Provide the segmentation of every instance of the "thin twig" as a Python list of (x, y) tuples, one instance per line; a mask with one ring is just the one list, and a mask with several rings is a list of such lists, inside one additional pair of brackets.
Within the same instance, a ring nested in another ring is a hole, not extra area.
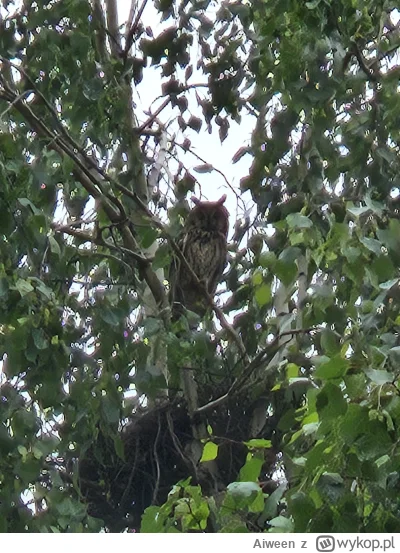
[[(85, 250), (79, 249), (77, 253), (81, 256), (89, 255), (92, 256), (99, 256), (119, 263), (125, 266), (125, 268), (129, 270), (130, 273), (132, 273), (132, 266), (127, 263), (122, 259), (114, 255), (103, 252), (96, 251), (92, 251), (85, 252)], [(110, 284), (117, 285), (132, 285), (132, 281), (124, 283), (120, 282), (116, 283), (111, 282)], [(103, 284), (105, 283), (99, 280), (99, 284)], [(91, 280), (92, 284), (95, 282)]]
[(137, 437), (135, 441), (135, 454), (134, 461), (132, 464), (132, 468), (131, 468), (128, 480), (126, 483), (125, 489), (120, 502), (122, 509), (125, 507), (125, 502), (131, 490), (132, 481), (137, 468), (138, 459), (139, 455), (138, 455), (140, 443), (140, 437)]
[(140, 134), (145, 130), (147, 126), (151, 125), (151, 124), (165, 108), (170, 102), (172, 97), (168, 96), (155, 112), (150, 116), (146, 122), (136, 129), (136, 134)]
[(185, 455), (185, 451), (180, 442), (174, 430), (172, 417), (169, 411), (167, 411), (166, 414), (167, 423), (172, 442), (177, 452), (181, 458), (184, 463), (189, 466), (192, 466), (193, 464), (189, 458)]
[(156, 466), (157, 474), (156, 483), (153, 492), (152, 501), (152, 505), (156, 504), (158, 495), (161, 477), (160, 463), (157, 448), (160, 436), (161, 426), (160, 413), (157, 414), (158, 424), (157, 433), (154, 442), (153, 450)]
[[(86, 154), (85, 150), (72, 138), (64, 126), (60, 122), (58, 115), (52, 106), (38, 88), (34, 82), (24, 70), (10, 61), (0, 56), (0, 60), (19, 71), (29, 83), (33, 90), (43, 102), (52, 116), (57, 127), (65, 139), (65, 140), (70, 142), (75, 150), (82, 156), (82, 160), (77, 157), (75, 159), (72, 157), (73, 161), (84, 161), (88, 163), (94, 171), (101, 175), (104, 180), (108, 180), (106, 175), (102, 169), (98, 167), (97, 163), (92, 158)], [(105, 192), (102, 186), (102, 182), (97, 179), (93, 181), (93, 173), (85, 171), (87, 176), (97, 185), (102, 193), (119, 209), (121, 218), (125, 220), (126, 216), (122, 205), (117, 198), (107, 192)], [(54, 135), (53, 141), (56, 141), (58, 135)], [(70, 151), (65, 152), (71, 157)], [(50, 134), (51, 134), (51, 130), (47, 129)], [(14, 102), (14, 103), (18, 101), (18, 97)], [(80, 168), (84, 168), (83, 163)], [(33, 111), (31, 112), (34, 117)]]
[(153, 222), (157, 228), (161, 231), (163, 236), (166, 238), (174, 252), (183, 264), (195, 286), (200, 289), (208, 303), (215, 313), (221, 325), (231, 337), (236, 344), (244, 360), (248, 362), (248, 357), (246, 349), (241, 338), (234, 328), (227, 320), (221, 308), (215, 305), (213, 299), (195, 273), (175, 241), (166, 230), (162, 222), (150, 211), (145, 203), (134, 193), (119, 183), (115, 183), (118, 189), (132, 199)]
[(77, 229), (70, 225), (51, 224), (51, 228), (56, 232), (64, 233), (77, 238), (83, 241), (92, 243), (93, 245), (105, 247), (125, 254), (131, 257), (142, 266), (146, 266), (150, 265), (151, 260), (129, 249), (122, 246), (116, 246), (105, 240), (81, 230)]
[[(234, 188), (225, 175), (222, 171), (214, 166), (212, 166), (212, 170), (221, 175), (229, 189), (234, 193), (238, 201), (238, 202), (242, 202), (243, 209), (245, 207), (244, 201), (241, 196)], [(202, 163), (208, 165), (208, 162), (198, 154), (190, 147), (188, 148), (181, 144), (173, 140), (174, 144), (182, 149), (183, 151), (188, 152), (192, 155)]]
[(132, 47), (134, 35), (136, 31), (140, 21), (140, 19), (146, 6), (148, 0), (143, 0), (142, 4), (139, 9), (137, 14), (135, 20), (129, 29), (126, 38), (126, 43), (125, 48), (123, 54), (125, 58), (126, 58), (128, 54), (131, 47)]
[[(227, 392), (218, 398), (198, 408), (194, 413), (194, 415), (199, 415), (216, 408), (223, 403), (229, 398), (233, 396), (235, 392), (241, 388), (244, 383), (246, 383), (253, 372), (263, 362), (266, 355), (272, 356), (283, 344), (279, 341), (284, 337), (299, 334), (305, 334), (319, 329), (317, 326), (305, 329), (296, 329), (285, 331), (278, 335), (262, 350), (251, 360), (241, 373), (235, 380)], [(274, 368), (272, 365), (270, 371)]]
[(0, 120), (2, 119), (4, 115), (10, 111), (14, 105), (25, 97), (34, 92), (32, 90), (28, 90), (26, 91), (25, 91), (19, 95), (12, 101), (10, 103), (7, 107), (0, 115)]

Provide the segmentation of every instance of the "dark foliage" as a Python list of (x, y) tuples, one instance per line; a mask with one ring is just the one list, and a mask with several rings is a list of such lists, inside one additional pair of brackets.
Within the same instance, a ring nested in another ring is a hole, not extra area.
[[(115, 440), (100, 430), (97, 439), (79, 462), (80, 488), (91, 516), (103, 519), (110, 531), (117, 532), (128, 526), (139, 530), (142, 513), (149, 505), (163, 505), (172, 487), (179, 481), (191, 476), (193, 484), (201, 484), (204, 495), (213, 495), (213, 484), (209, 474), (193, 466), (188, 454), (188, 449), (192, 440), (192, 425), (185, 405), (168, 403), (162, 406), (147, 410), (144, 414), (133, 418), (120, 434), (123, 445), (123, 454), (119, 457), (115, 451)], [(215, 430), (219, 451), (217, 461), (220, 488), (224, 489), (228, 484), (236, 479), (249, 451), (242, 441), (249, 439), (249, 429), (253, 408), (249, 403), (249, 398), (243, 397), (209, 413), (207, 421)], [(275, 484), (270, 480), (276, 461), (276, 449), (266, 451), (262, 473), (266, 483)], [(274, 440), (276, 420), (264, 427), (261, 437)]]

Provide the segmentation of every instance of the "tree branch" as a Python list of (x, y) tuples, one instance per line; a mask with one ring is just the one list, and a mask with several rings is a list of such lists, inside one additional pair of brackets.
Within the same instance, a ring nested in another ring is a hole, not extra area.
[[(239, 193), (236, 191), (232, 185), (228, 180), (225, 174), (219, 169), (212, 165), (212, 170), (221, 175), (224, 180), (226, 184), (236, 197), (238, 201), (242, 202), (243, 209), (245, 207), (244, 201)], [(181, 144), (173, 140), (174, 144), (180, 148), (185, 152), (187, 151), (202, 163), (208, 165), (207, 161), (195, 152), (192, 148), (188, 148)]]
[(362, 70), (366, 75), (368, 79), (374, 82), (377, 82), (379, 77), (379, 72), (375, 73), (373, 69), (367, 63), (367, 62), (359, 48), (357, 43), (355, 41), (352, 45), (351, 53), (355, 56)]
[[(135, 19), (131, 26), (128, 29), (126, 36), (126, 44), (123, 53), (125, 59), (128, 55), (129, 51), (132, 46), (135, 33), (138, 27), (141, 17), (146, 6), (148, 0), (143, 0), (143, 1), (139, 9)], [(132, 12), (132, 7), (131, 10)]]
[[(243, 385), (247, 382), (252, 373), (262, 364), (266, 356), (274, 355), (283, 344), (280, 343), (282, 338), (286, 336), (292, 336), (298, 334), (304, 334), (320, 329), (317, 327), (311, 327), (306, 329), (296, 329), (285, 331), (276, 336), (273, 340), (250, 361), (239, 376), (235, 380), (227, 392), (218, 398), (198, 408), (194, 413), (194, 415), (200, 415), (219, 406), (235, 394), (235, 392), (241, 389)], [(269, 373), (275, 366), (271, 365), (268, 370)]]
[(93, 11), (92, 9), (94, 23), (97, 24), (98, 29), (96, 33), (95, 39), (96, 48), (101, 62), (104, 63), (108, 57), (107, 44), (106, 37), (107, 35), (105, 31), (106, 27), (104, 17), (104, 13), (101, 4), (101, 0), (93, 0)]
[(155, 112), (150, 116), (146, 122), (136, 129), (136, 133), (140, 135), (146, 128), (148, 126), (154, 121), (165, 107), (169, 104), (171, 100), (170, 96), (168, 96)]
[(74, 224), (68, 225), (60, 225), (55, 223), (50, 226), (55, 232), (67, 234), (85, 242), (89, 242), (95, 245), (105, 247), (110, 249), (127, 255), (131, 257), (142, 267), (150, 264), (151, 260), (129, 249), (113, 244), (108, 241), (86, 232), (79, 229), (74, 228)]
[(106, 7), (107, 25), (107, 30), (110, 37), (110, 46), (112, 54), (116, 59), (122, 51), (119, 38), (118, 13), (117, 8), (117, 4), (116, 0), (105, 0)]
[(163, 224), (148, 208), (137, 195), (118, 183), (115, 183), (118, 189), (132, 199), (153, 222), (167, 240), (174, 252), (183, 264), (190, 277), (193, 281), (194, 285), (200, 289), (208, 303), (215, 313), (221, 325), (231, 337), (236, 344), (244, 360), (248, 361), (248, 357), (247, 352), (242, 340), (239, 335), (233, 327), (227, 320), (221, 308), (215, 305), (213, 298), (209, 295), (202, 282), (200, 281), (173, 238), (169, 234), (166, 230)]
[[(128, 253), (141, 251), (136, 242), (129, 227), (129, 222), (124, 214), (122, 205), (117, 198), (104, 191), (104, 182), (93, 174), (91, 170), (86, 167), (84, 162), (88, 160), (86, 156), (81, 159), (74, 153), (74, 146), (70, 147), (66, 138), (62, 138), (49, 129), (32, 111), (14, 92), (3, 78), (2, 83), (5, 90), (5, 98), (10, 102), (15, 101), (13, 105), (23, 116), (38, 135), (49, 140), (48, 146), (58, 152), (62, 156), (67, 155), (75, 164), (73, 172), (77, 179), (87, 191), (91, 195), (100, 202), (107, 216), (112, 223), (119, 226), (123, 242)], [(157, 304), (160, 308), (164, 319), (169, 316), (166, 309), (169, 305), (167, 296), (163, 285), (157, 277), (148, 261), (144, 264), (142, 258), (147, 259), (139, 254), (136, 254), (142, 263), (141, 267), (143, 276)], [(96, 167), (97, 173), (103, 177), (103, 172)], [(113, 180), (106, 176), (104, 177), (115, 185)], [(117, 205), (118, 211), (114, 207), (113, 203)]]

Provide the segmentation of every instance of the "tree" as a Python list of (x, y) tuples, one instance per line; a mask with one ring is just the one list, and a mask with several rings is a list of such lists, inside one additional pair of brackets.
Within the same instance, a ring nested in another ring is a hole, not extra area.
[[(396, 6), (388, 1), (348, 2), (223, 2), (215, 10), (208, 1), (154, 3), (161, 31), (154, 20), (146, 28), (146, 1), (133, 4), (126, 21), (119, 25), (115, 0), (24, 2), (19, 10), (3, 1), (0, 38), (1, 170), (0, 349), (2, 356), (0, 419), (0, 524), (3, 531), (188, 531), (231, 532), (235, 531), (394, 532), (399, 530), (399, 447), (400, 403), (398, 383), (399, 148), (398, 35)], [(232, 163), (249, 160), (249, 170), (230, 194), (253, 199), (254, 211), (242, 210), (229, 243), (229, 265), (216, 300), (193, 274), (191, 279), (210, 307), (204, 318), (188, 311), (173, 322), (164, 279), (173, 256), (187, 264), (175, 240), (189, 209), (187, 195), (199, 191), (197, 178), (216, 172), (207, 159), (197, 159), (194, 169), (185, 166), (195, 133), (218, 131), (222, 143), (242, 120), (255, 122), (250, 144), (241, 143)], [(148, 73), (160, 76), (160, 98), (155, 106), (146, 105), (140, 83)]]

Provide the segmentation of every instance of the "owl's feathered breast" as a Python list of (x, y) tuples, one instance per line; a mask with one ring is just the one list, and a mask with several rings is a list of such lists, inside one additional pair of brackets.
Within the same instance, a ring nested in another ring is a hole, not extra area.
[[(228, 212), (222, 205), (223, 201), (217, 202), (203, 202), (191, 211), (177, 243), (190, 267), (203, 284), (210, 295), (214, 295), (227, 262), (227, 246)], [(194, 281), (184, 264), (175, 259), (171, 267), (171, 296), (173, 301), (202, 316), (207, 308), (207, 302), (204, 293)]]
[[(182, 251), (186, 259), (199, 279), (205, 283), (209, 293), (213, 294), (215, 291), (213, 284), (214, 277), (225, 268), (226, 262), (226, 240), (220, 233), (201, 229), (193, 229), (185, 235), (182, 245)], [(186, 272), (181, 266), (183, 278)], [(215, 287), (219, 283), (215, 282)]]

